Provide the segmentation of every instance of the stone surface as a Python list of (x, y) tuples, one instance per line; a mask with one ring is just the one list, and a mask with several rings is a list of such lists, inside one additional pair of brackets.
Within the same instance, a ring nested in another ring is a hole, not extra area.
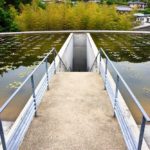
[(96, 73), (59, 73), (55, 75), (50, 83), (50, 89), (45, 95), (38, 109), (38, 117), (33, 120), (22, 144), (20, 148), (22, 150), (124, 150), (126, 149), (117, 120), (113, 117), (113, 113), (109, 98), (106, 92), (103, 88), (103, 82), (100, 76)]

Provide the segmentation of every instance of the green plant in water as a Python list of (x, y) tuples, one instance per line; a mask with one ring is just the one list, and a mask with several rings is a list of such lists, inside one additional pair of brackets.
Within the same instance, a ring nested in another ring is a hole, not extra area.
[(10, 83), (8, 87), (14, 89), (18, 88), (21, 84), (21, 82), (17, 81), (13, 81), (15, 82)]
[(22, 78), (23, 78), (29, 74), (35, 67), (35, 65), (30, 65), (32, 66), (28, 66), (26, 70), (23, 72), (19, 73), (19, 77)]

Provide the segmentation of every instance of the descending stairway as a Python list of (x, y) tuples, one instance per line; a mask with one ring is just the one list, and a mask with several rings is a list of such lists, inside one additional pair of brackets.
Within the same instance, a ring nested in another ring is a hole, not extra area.
[(50, 82), (50, 89), (45, 95), (38, 109), (38, 117), (34, 118), (31, 124), (23, 142), (20, 148), (22, 150), (80, 150), (124, 150), (126, 149), (117, 121), (113, 116), (113, 110), (110, 101), (106, 92), (104, 89), (103, 82), (99, 75), (96, 73), (88, 73), (90, 72), (82, 73), (77, 72), (73, 73), (60, 73), (56, 74)]

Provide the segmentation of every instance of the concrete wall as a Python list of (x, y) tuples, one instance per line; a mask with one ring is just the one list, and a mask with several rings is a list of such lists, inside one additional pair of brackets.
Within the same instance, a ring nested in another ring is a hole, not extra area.
[(98, 60), (97, 62), (95, 59), (97, 57), (98, 53), (96, 46), (94, 43), (95, 42), (91, 42), (92, 38), (91, 38), (90, 34), (87, 34), (87, 70), (90, 71), (97, 71)]
[(150, 24), (148, 23), (146, 23), (144, 24), (133, 28), (134, 31), (135, 29), (135, 32), (140, 32), (143, 33), (141, 32), (146, 33), (146, 31), (149, 35), (150, 28)]
[[(72, 71), (81, 72), (86, 72), (92, 65), (97, 54), (96, 53), (93, 53), (93, 48), (89, 41), (87, 37), (87, 34), (83, 33), (72, 33), (74, 34), (70, 34), (63, 46), (58, 54), (62, 59), (66, 67)], [(64, 68), (64, 67), (61, 62), (60, 60), (59, 62), (59, 58), (57, 55), (56, 60), (57, 71), (65, 71)]]
[(72, 70), (73, 68), (73, 34), (70, 34), (70, 35), (67, 40), (65, 45), (64, 46), (65, 50), (62, 56), (62, 59), (64, 63), (69, 70)]
[[(55, 59), (56, 65), (56, 70), (57, 72), (66, 71), (65, 69), (65, 66), (66, 66), (66, 67), (68, 70), (72, 70), (73, 68), (73, 34), (70, 34), (69, 36), (63, 45)], [(60, 58), (58, 57), (61, 57), (62, 60), (61, 62), (60, 59)], [(64, 66), (63, 64), (64, 63), (66, 65)], [(64, 62), (62, 64), (62, 61)]]
[(148, 27), (142, 27), (134, 30), (141, 31), (150, 31), (150, 26), (146, 26)]

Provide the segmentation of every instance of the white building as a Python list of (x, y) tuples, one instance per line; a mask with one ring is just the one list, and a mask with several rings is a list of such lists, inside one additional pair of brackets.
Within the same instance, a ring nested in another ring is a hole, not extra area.
[(150, 24), (150, 14), (147, 14), (137, 13), (133, 15), (136, 17), (136, 21), (142, 22), (140, 23), (142, 24)]
[(118, 12), (128, 12), (133, 11), (131, 10), (133, 9), (128, 6), (117, 6), (116, 9)]
[(95, 3), (100, 3), (100, 0), (88, 0), (88, 2)]
[(138, 1), (133, 1), (135, 2), (130, 1), (129, 3), (128, 1), (128, 5), (130, 8), (134, 8), (143, 9), (147, 7), (147, 3)]

